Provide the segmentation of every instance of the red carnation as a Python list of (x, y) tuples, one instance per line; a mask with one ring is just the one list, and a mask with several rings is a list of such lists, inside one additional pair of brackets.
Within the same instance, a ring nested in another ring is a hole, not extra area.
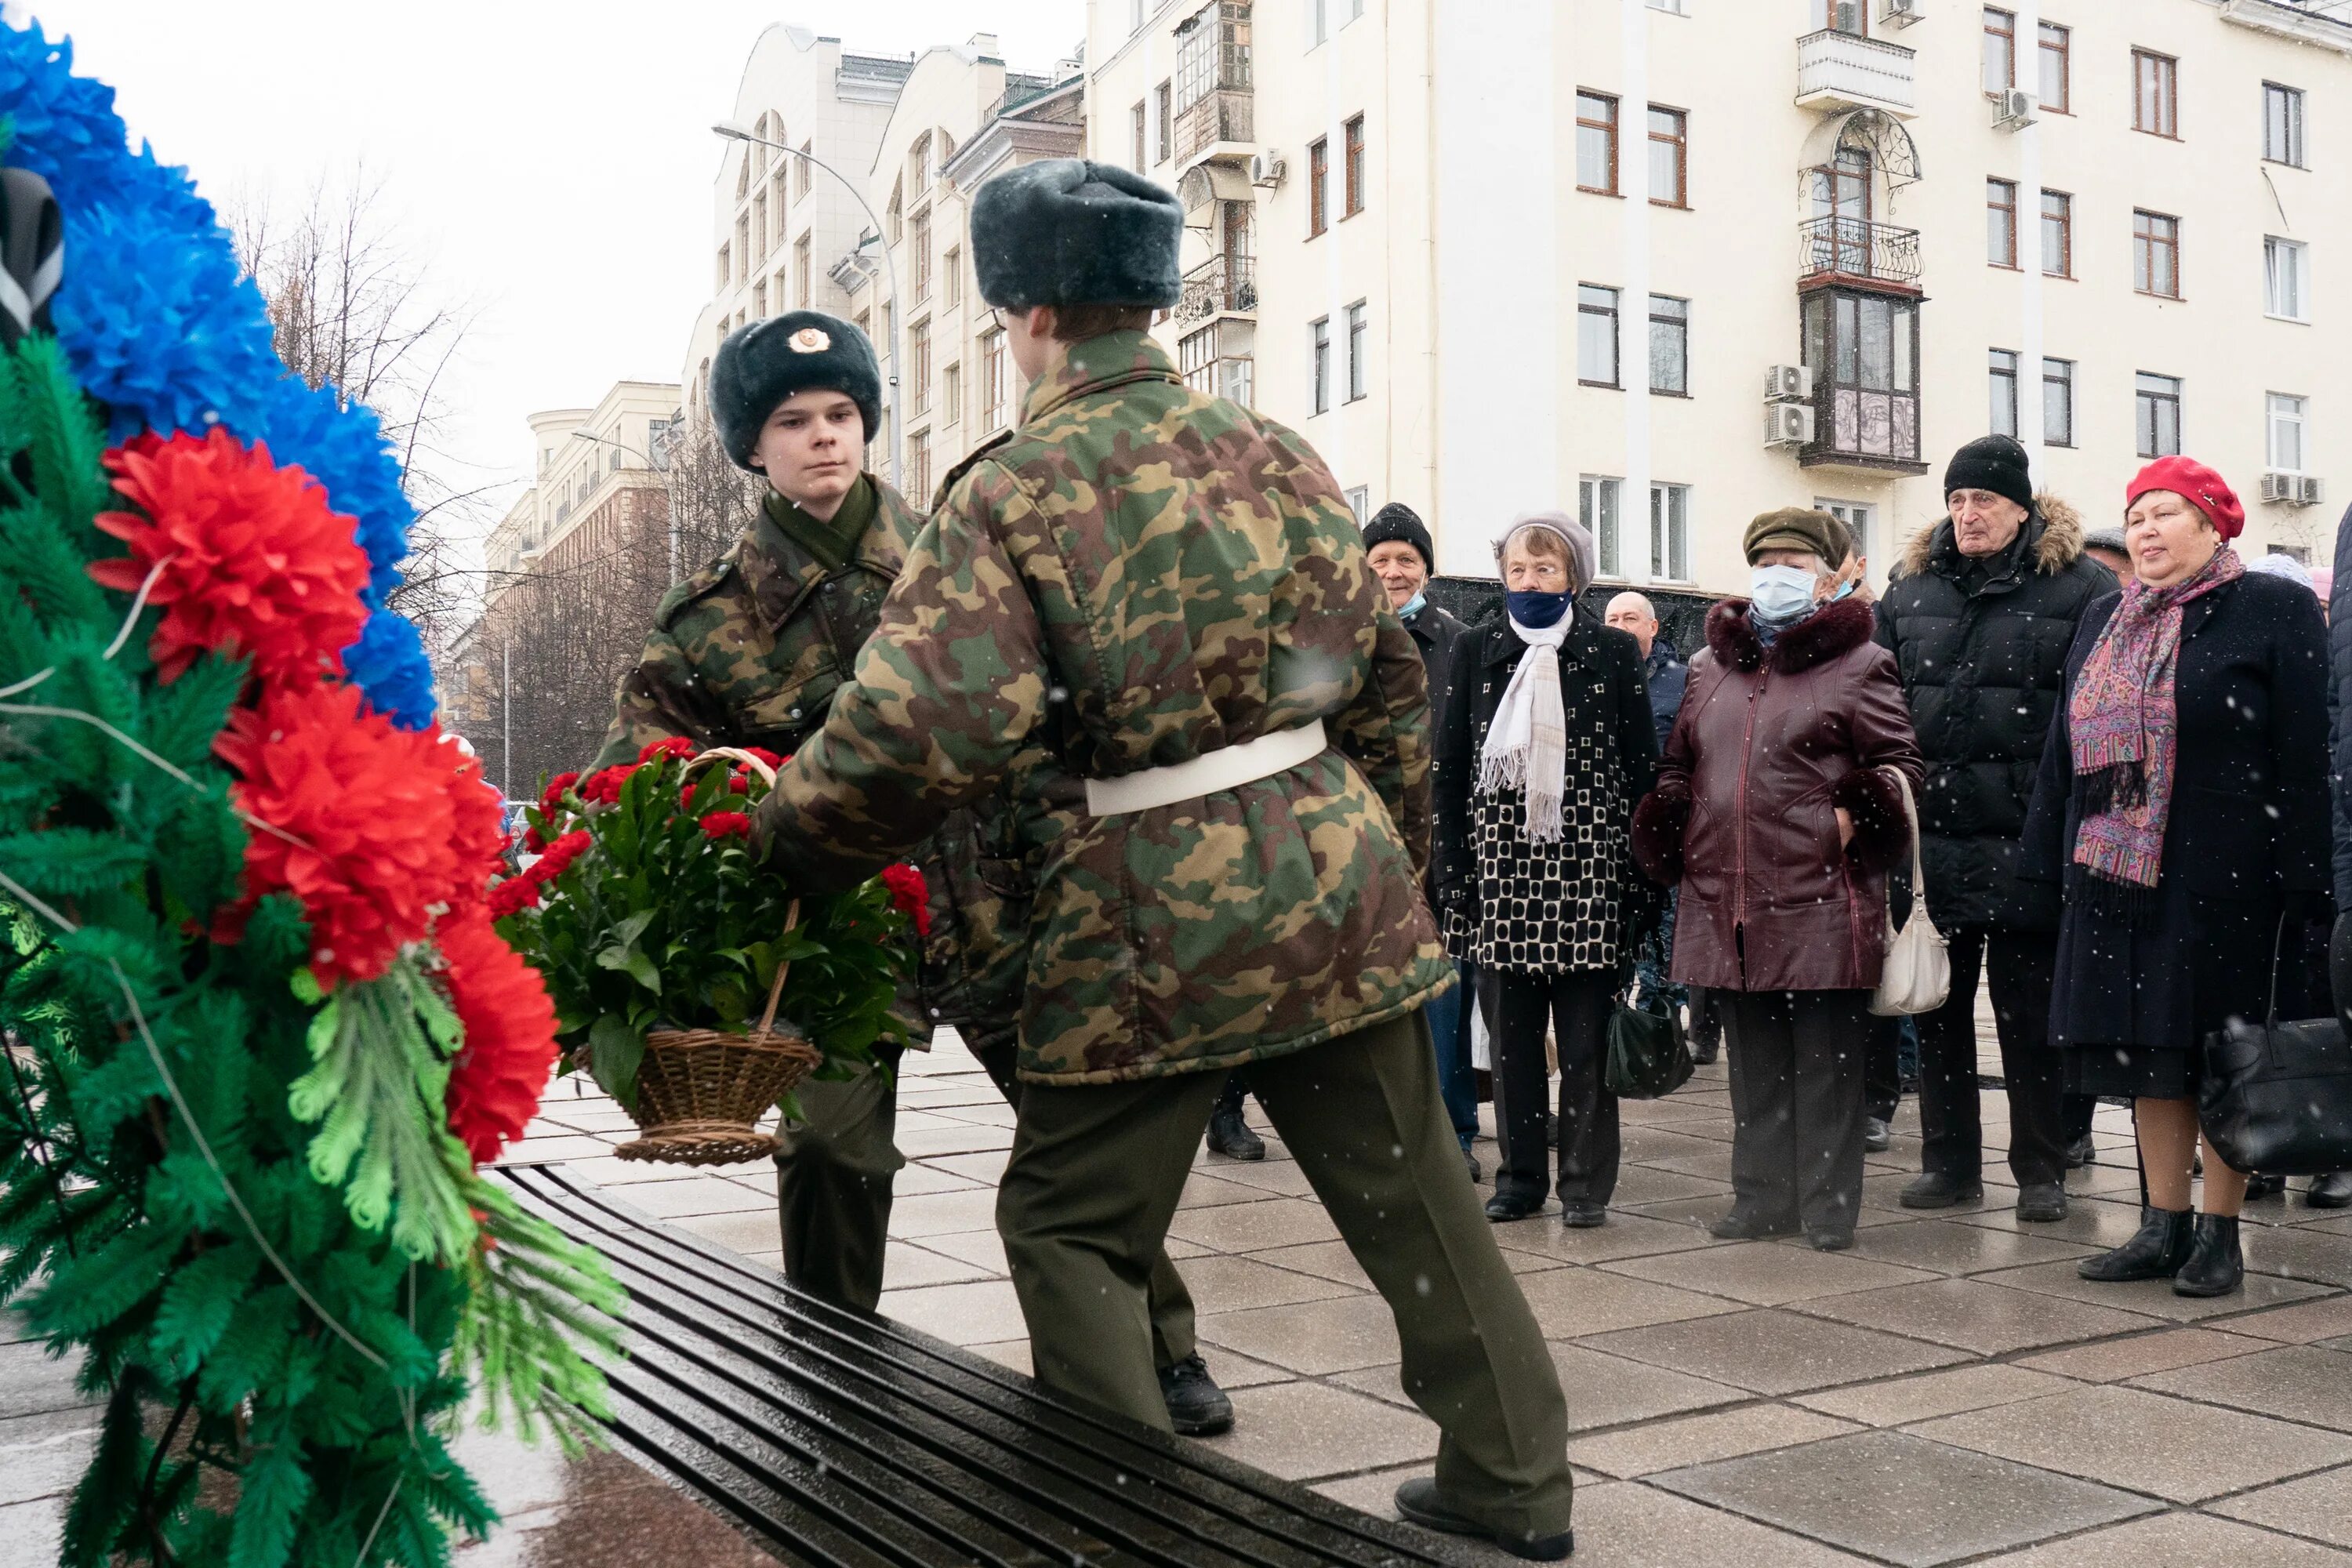
[(537, 879), (525, 873), (505, 879), (491, 889), (485, 902), (490, 920), (500, 920), (523, 909), (539, 907), (541, 900), (540, 884)]
[(635, 769), (636, 764), (614, 764), (590, 775), (579, 784), (579, 792), (583, 801), (598, 804), (614, 804), (617, 802), (622, 786)]
[(730, 811), (713, 811), (700, 819), (700, 825), (705, 835), (715, 840), (733, 836), (748, 839), (751, 837), (752, 820), (747, 814)]
[(899, 912), (912, 915), (919, 935), (929, 935), (931, 925), (927, 880), (920, 869), (911, 864), (904, 863), (885, 868), (879, 876), (890, 893), (893, 906)]
[(754, 746), (741, 748), (772, 769), (781, 769), (787, 759), (765, 748)]
[(641, 749), (637, 759), (640, 763), (649, 763), (665, 756), (691, 757), (697, 749), (692, 740), (683, 737), (668, 737), (648, 742)]
[(446, 1122), (478, 1164), (496, 1159), (503, 1144), (521, 1136), (536, 1110), (557, 1057), (555, 1010), (540, 974), (498, 936), (486, 913), (478, 909), (443, 921), (435, 935), (446, 965), (443, 977), (465, 1035), (446, 1088)]
[(543, 886), (563, 873), (576, 858), (593, 843), (593, 836), (587, 830), (574, 830), (561, 837), (523, 873), (537, 885)]
[(247, 448), (218, 426), (204, 438), (182, 431), (166, 441), (135, 443), (104, 456), (115, 489), (139, 510), (99, 513), (96, 525), (131, 546), (131, 556), (93, 563), (89, 574), (104, 586), (134, 595), (153, 573), (150, 601), (165, 611), (148, 646), (162, 679), (169, 682), (207, 649), (250, 657), (252, 671), (266, 682), (308, 681), (324, 673), (342, 673), (341, 651), (359, 640), (368, 611), (359, 595), (370, 578), (369, 560), (355, 540), (356, 520), (332, 511), (324, 490), (298, 466), (278, 467), (260, 443)]
[(542, 813), (551, 812), (557, 808), (562, 795), (565, 789), (579, 782), (581, 775), (577, 771), (567, 771), (557, 774), (549, 780), (542, 792), (539, 804)]
[(548, 847), (538, 826), (529, 826), (526, 831), (522, 842), (525, 850), (533, 854), (542, 853)]

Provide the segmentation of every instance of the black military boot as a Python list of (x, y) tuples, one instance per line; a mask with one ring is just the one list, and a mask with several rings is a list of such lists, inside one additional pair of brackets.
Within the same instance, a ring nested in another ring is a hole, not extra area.
[[(2077, 1267), (2078, 1275), (2085, 1279), (2105, 1282), (2121, 1282), (2173, 1277), (2189, 1258), (2194, 1234), (2194, 1216), (2190, 1211), (2166, 1211), (2144, 1205), (2142, 1226), (2133, 1237), (2113, 1250), (2082, 1260)], [(2234, 1222), (2231, 1245), (2234, 1253)]]
[(1158, 1371), (1159, 1381), (1174, 1431), (1182, 1436), (1194, 1436), (1220, 1434), (1231, 1428), (1234, 1418), (1231, 1401), (1214, 1382), (1202, 1356), (1196, 1352)]
[(1510, 1555), (1530, 1561), (1561, 1561), (1571, 1555), (1575, 1547), (1572, 1530), (1551, 1535), (1535, 1536), (1495, 1530), (1457, 1510), (1441, 1497), (1434, 1478), (1417, 1478), (1402, 1482), (1394, 1495), (1395, 1508), (1402, 1518), (1425, 1528), (1456, 1534), (1486, 1538)]
[(1213, 1112), (1207, 1133), (1207, 1145), (1210, 1151), (1239, 1161), (1262, 1161), (1265, 1155), (1265, 1144), (1247, 1125), (1241, 1109), (1220, 1106)]
[(2192, 1250), (2173, 1279), (2173, 1291), (2179, 1296), (2206, 1298), (2228, 1295), (2242, 1287), (2243, 1266), (2238, 1217), (2201, 1214), (2195, 1215)]

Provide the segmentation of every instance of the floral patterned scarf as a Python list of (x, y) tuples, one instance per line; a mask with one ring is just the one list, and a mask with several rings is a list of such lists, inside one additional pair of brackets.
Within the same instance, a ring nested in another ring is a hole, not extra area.
[(2158, 881), (2174, 776), (2177, 728), (2175, 674), (2186, 604), (2242, 576), (2245, 567), (2225, 542), (2204, 566), (2179, 584), (2155, 590), (2131, 580), (2083, 668), (2069, 704), (2069, 738), (2084, 809), (2072, 859), (2093, 878), (2127, 890), (2153, 889)]

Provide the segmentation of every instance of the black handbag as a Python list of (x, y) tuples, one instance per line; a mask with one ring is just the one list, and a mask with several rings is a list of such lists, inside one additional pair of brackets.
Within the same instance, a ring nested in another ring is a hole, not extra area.
[(2267, 1017), (2261, 1025), (2237, 1018), (2205, 1037), (2200, 1090), (2200, 1119), (2205, 1137), (2228, 1165), (2240, 1172), (2283, 1175), (2317, 1175), (2352, 1169), (2352, 1046), (2338, 1018), (2281, 1023), (2277, 1016), (2278, 976), (2286, 922), (2283, 920), (2274, 949)]
[(1611, 1091), (1622, 1099), (1646, 1100), (1665, 1096), (1689, 1080), (1694, 1069), (1680, 1019), (1670, 1006), (1663, 1012), (1633, 1006), (1621, 994), (1613, 1005), (1607, 1030), (1604, 1083)]

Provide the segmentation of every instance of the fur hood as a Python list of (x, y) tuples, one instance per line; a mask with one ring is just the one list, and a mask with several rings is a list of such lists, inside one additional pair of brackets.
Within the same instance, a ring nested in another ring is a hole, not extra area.
[[(1791, 675), (1830, 661), (1869, 641), (1874, 629), (1874, 615), (1869, 605), (1852, 597), (1833, 602), (1780, 634), (1769, 652), (1774, 672)], [(1705, 629), (1706, 645), (1719, 661), (1746, 674), (1763, 667), (1768, 654), (1749, 621), (1749, 601), (1735, 598), (1720, 601), (1708, 611)]]
[[(2063, 571), (2083, 554), (2084, 531), (2079, 514), (2069, 503), (2045, 492), (2036, 494), (2034, 513), (2041, 520), (2042, 531), (2034, 551), (2035, 570), (2042, 575), (2053, 575)], [(1891, 577), (1913, 576), (1926, 571), (1938, 544), (1950, 539), (1953, 527), (1948, 518), (1914, 534), (1906, 542)]]

